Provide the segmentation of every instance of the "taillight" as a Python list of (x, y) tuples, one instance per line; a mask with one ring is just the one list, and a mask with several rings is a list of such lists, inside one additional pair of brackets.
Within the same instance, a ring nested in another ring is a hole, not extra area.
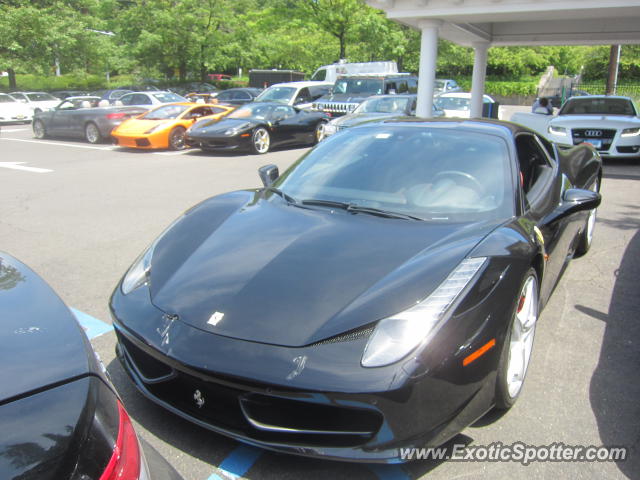
[(120, 112), (113, 112), (115, 113), (110, 113), (106, 115), (106, 118), (109, 119), (113, 120), (114, 119), (122, 119), (126, 117), (127, 115), (126, 113)]
[(129, 417), (123, 406), (118, 401), (119, 423), (119, 429), (116, 444), (113, 450), (113, 454), (99, 480), (138, 480), (141, 466), (138, 440)]

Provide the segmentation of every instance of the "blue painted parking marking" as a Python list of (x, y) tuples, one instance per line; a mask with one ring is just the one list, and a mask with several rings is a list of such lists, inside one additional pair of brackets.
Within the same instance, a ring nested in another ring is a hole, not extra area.
[(70, 308), (81, 326), (90, 340), (110, 331), (112, 331), (112, 326), (109, 324), (93, 317), (85, 313), (74, 308)]
[(401, 466), (397, 465), (371, 464), (366, 466), (381, 480), (409, 480), (410, 478), (408, 474), (403, 470)]
[(262, 453), (262, 450), (258, 448), (246, 445), (240, 445), (229, 454), (217, 468), (223, 476), (214, 473), (206, 480), (237, 479), (247, 473)]

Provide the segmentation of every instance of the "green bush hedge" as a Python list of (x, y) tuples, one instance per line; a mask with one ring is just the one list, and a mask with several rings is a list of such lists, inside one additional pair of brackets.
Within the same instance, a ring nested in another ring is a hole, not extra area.
[[(485, 84), (485, 93), (489, 95), (494, 95), (506, 97), (513, 96), (525, 96), (536, 95), (537, 91), (537, 83), (533, 81), (487, 81)], [(471, 88), (471, 79), (464, 79), (458, 82), (462, 89), (469, 92)]]

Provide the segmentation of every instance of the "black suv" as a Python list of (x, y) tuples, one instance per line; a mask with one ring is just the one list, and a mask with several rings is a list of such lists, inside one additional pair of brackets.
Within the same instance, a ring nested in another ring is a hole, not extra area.
[(320, 98), (314, 102), (312, 109), (318, 111), (322, 111), (333, 117), (341, 116), (351, 112), (366, 98), (373, 95), (400, 93), (417, 93), (418, 78), (407, 74), (393, 74), (391, 75), (358, 75), (342, 76), (337, 79), (330, 93)]

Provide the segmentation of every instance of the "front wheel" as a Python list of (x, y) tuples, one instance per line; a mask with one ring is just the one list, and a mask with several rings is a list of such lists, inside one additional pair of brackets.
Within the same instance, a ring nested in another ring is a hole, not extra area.
[(258, 127), (260, 128), (255, 129), (252, 136), (252, 141), (251, 143), (252, 151), (257, 154), (264, 154), (268, 152), (270, 147), (270, 136), (267, 130), (263, 127)]
[(326, 122), (322, 121), (317, 124), (314, 133), (314, 139), (313, 143), (314, 145), (320, 142), (324, 139), (326, 135), (325, 130), (326, 126)]
[(176, 127), (169, 133), (169, 148), (172, 150), (181, 150), (185, 148), (185, 136), (186, 130), (182, 127)]
[(46, 131), (43, 122), (40, 120), (34, 120), (32, 125), (33, 131), (35, 138), (40, 139), (42, 139), (46, 137)]
[(535, 271), (532, 267), (526, 275), (520, 291), (505, 340), (498, 368), (496, 386), (495, 400), (496, 408), (505, 410), (511, 408), (515, 403), (521, 392), (530, 360), (538, 316), (539, 301), (538, 290), (538, 279)]
[(85, 127), (85, 137), (87, 141), (92, 144), (97, 144), (103, 139), (97, 127), (94, 123), (88, 123)]

